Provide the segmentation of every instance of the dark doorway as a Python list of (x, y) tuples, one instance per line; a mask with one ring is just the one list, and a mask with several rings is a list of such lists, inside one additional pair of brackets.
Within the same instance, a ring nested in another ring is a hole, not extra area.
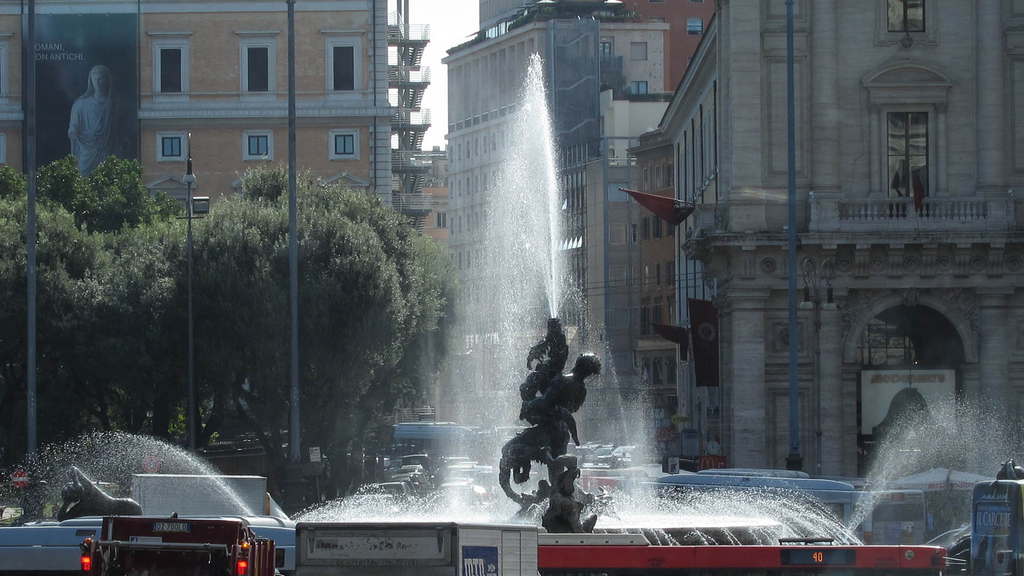
[[(866, 325), (861, 335), (859, 354), (861, 369), (857, 393), (857, 417), (860, 428), (858, 436), (858, 474), (866, 477), (878, 466), (880, 453), (893, 450), (892, 439), (903, 435), (913, 437), (916, 430), (920, 430), (918, 441), (925, 442), (926, 431), (933, 423), (920, 392), (932, 392), (932, 399), (936, 390), (943, 390), (943, 396), (961, 397), (962, 391), (962, 365), (964, 361), (963, 343), (951, 322), (935, 309), (922, 305), (899, 305), (884, 310)], [(878, 421), (877, 408), (872, 415), (866, 399), (874, 400), (875, 389), (885, 395), (884, 402), (887, 408), (882, 421)], [(920, 452), (913, 439), (898, 449)], [(865, 382), (865, 374), (872, 375), (873, 382)]]

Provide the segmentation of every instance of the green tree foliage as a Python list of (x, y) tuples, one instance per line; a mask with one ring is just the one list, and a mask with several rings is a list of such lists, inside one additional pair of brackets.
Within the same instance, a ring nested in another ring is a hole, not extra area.
[(167, 198), (161, 193), (151, 198), (149, 191), (142, 183), (143, 168), (137, 160), (124, 160), (111, 156), (103, 162), (87, 177), (80, 176), (74, 156), (68, 156), (41, 168), (38, 174), (39, 197), (57, 204), (74, 215), (76, 225), (94, 232), (116, 232), (125, 227), (133, 227), (169, 219), (182, 213), (181, 204)]
[[(147, 196), (137, 164), (109, 159), (88, 179), (80, 178), (74, 164), (65, 158), (39, 171), (39, 442), (61, 441), (93, 429), (148, 433), (183, 444), (187, 370), (187, 261), (185, 221), (168, 217), (181, 209)], [(433, 382), (446, 354), (454, 306), (455, 274), (445, 249), (417, 235), (405, 219), (371, 195), (325, 185), (304, 174), (298, 191), (300, 390), (303, 445), (318, 445), (332, 457), (375, 448), (377, 428), (399, 403), (411, 401)], [(198, 444), (203, 445), (229, 421), (244, 425), (231, 431), (255, 433), (274, 462), (285, 464), (290, 394), (290, 329), (287, 182), (285, 171), (267, 169), (245, 176), (242, 197), (218, 201), (208, 216), (194, 222), (194, 301), (196, 377), (202, 426)], [(0, 169), (0, 440), (10, 457), (23, 453), (25, 422), (26, 279), (24, 182), (16, 172)]]
[[(391, 413), (399, 401), (413, 399), (436, 374), (444, 355), (455, 284), (449, 257), (417, 235), (404, 218), (372, 196), (335, 187), (325, 187), (308, 177), (301, 177), (298, 198), (300, 357), (301, 408), (304, 445), (318, 445), (331, 456), (361, 449), (371, 433), (374, 420)], [(288, 306), (288, 216), (285, 174), (279, 170), (252, 172), (243, 182), (243, 198), (221, 203), (200, 226), (196, 248), (197, 334), (202, 333), (203, 372), (228, 387), (239, 414), (257, 431), (267, 451), (282, 464), (287, 456), (281, 449), (288, 427), (290, 344), (290, 314)], [(218, 391), (211, 381), (209, 391)]]

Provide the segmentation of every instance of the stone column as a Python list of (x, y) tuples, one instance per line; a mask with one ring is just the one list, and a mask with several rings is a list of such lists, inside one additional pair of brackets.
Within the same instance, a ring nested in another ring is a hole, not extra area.
[(977, 162), (978, 186), (984, 193), (993, 195), (1005, 192), (1005, 169), (1004, 164), (1006, 115), (1005, 111), (1004, 60), (1005, 49), (1001, 9), (1003, 2), (999, 0), (977, 0), (976, 5), (977, 38), (976, 59), (977, 89), (977, 123), (975, 128), (977, 136), (976, 158)]
[(1009, 337), (1006, 294), (991, 292), (979, 294), (979, 356), (980, 382), (977, 396), (979, 400), (993, 402), (995, 406), (1011, 406), (1011, 399), (1009, 381)]
[(822, 309), (820, 331), (817, 336), (821, 347), (818, 387), (821, 433), (822, 475), (843, 476), (843, 431), (844, 417), (842, 388), (842, 366), (841, 315), (838, 310)]
[(723, 385), (730, 387), (730, 403), (728, 417), (732, 432), (730, 445), (728, 449), (730, 467), (765, 468), (766, 464), (767, 431), (765, 413), (766, 408), (765, 377), (765, 323), (764, 308), (767, 295), (756, 297), (752, 295), (728, 295), (731, 310), (730, 327), (730, 341), (721, 343), (731, 349), (729, 372), (731, 379), (723, 381)]
[(947, 130), (947, 107), (944, 103), (936, 107), (936, 160), (936, 186), (929, 193), (933, 195), (939, 195), (948, 197), (947, 178), (948, 169), (947, 160), (947, 145), (948, 141)]
[(820, 194), (838, 192), (840, 187), (839, 166), (839, 121), (837, 23), (837, 0), (818, 0), (807, 4), (811, 10), (811, 55), (813, 67), (811, 71), (812, 155), (812, 184), (815, 191)]
[(868, 148), (869, 158), (869, 172), (870, 176), (869, 189), (869, 197), (877, 197), (881, 196), (881, 182), (882, 178), (880, 170), (881, 142), (880, 143), (881, 133), (880, 129), (881, 123), (879, 106), (875, 104), (869, 104), (869, 144)]

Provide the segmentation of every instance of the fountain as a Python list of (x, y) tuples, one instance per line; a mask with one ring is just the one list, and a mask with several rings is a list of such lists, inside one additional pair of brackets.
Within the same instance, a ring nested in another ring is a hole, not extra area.
[[(550, 411), (539, 391), (562, 373), (572, 348), (577, 345), (578, 327), (557, 321), (569, 290), (563, 282), (560, 221), (563, 213), (555, 161), (556, 154), (544, 89), (542, 60), (535, 54), (530, 60), (524, 88), (504, 146), (505, 159), (491, 187), (486, 218), (473, 227), (482, 242), (482, 253), (473, 253), (473, 265), (466, 271), (468, 292), (460, 319), (466, 352), (455, 358), (454, 380), (462, 387), (445, 396), (457, 398), (457, 411), (449, 418), (468, 425), (494, 426), (526, 422), (530, 429), (486, 450), (495, 456), (500, 489), (508, 498), (494, 498), (492, 489), (485, 495), (434, 496), (406, 501), (385, 497), (355, 496), (304, 511), (296, 517), (300, 522), (377, 521), (400, 522), (505, 522), (541, 524), (550, 529), (589, 530), (600, 533), (644, 532), (650, 540), (665, 543), (777, 543), (779, 537), (829, 537), (840, 543), (856, 540), (827, 507), (794, 494), (771, 490), (756, 494), (696, 493), (667, 499), (641, 485), (632, 493), (616, 492), (614, 501), (585, 494), (567, 482), (576, 464), (565, 455), (567, 442), (586, 436), (586, 409), (580, 411), (580, 427), (576, 431), (576, 413), (583, 401), (564, 403), (565, 411)], [(559, 507), (571, 513), (557, 518), (543, 519), (553, 494)], [(516, 492), (511, 486), (533, 479), (532, 489)], [(536, 331), (547, 320), (545, 337), (537, 343)], [(541, 463), (548, 469), (538, 475), (530, 463)], [(527, 350), (527, 372), (523, 373), (521, 350)]]

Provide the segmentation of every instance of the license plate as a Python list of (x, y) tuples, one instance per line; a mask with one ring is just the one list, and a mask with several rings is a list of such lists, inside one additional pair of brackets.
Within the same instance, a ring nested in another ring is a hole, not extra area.
[(155, 522), (153, 525), (153, 532), (165, 532), (186, 533), (190, 532), (190, 524), (183, 522)]

